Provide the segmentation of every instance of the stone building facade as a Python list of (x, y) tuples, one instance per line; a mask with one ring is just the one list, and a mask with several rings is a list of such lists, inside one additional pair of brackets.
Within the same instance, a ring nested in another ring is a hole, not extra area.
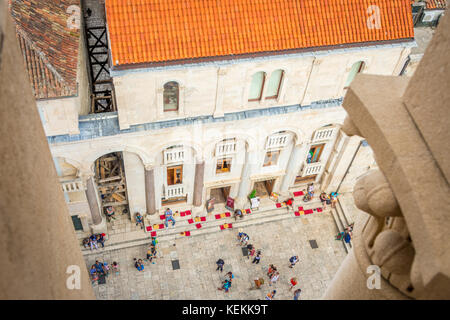
[[(400, 73), (414, 44), (414, 37), (409, 0), (392, 9), (381, 7), (392, 19), (382, 21), (380, 28), (366, 28), (377, 10), (350, 4), (328, 9), (330, 14), (356, 20), (343, 31), (354, 36), (339, 39), (335, 30), (323, 30), (322, 38), (332, 40), (314, 44), (313, 34), (303, 45), (280, 41), (270, 51), (266, 48), (243, 48), (225, 41), (220, 48), (228, 45), (229, 55), (206, 56), (201, 54), (182, 56), (189, 48), (166, 35), (181, 56), (170, 58), (174, 50), (160, 45), (159, 51), (168, 55), (155, 62), (149, 52), (142, 55), (140, 43), (132, 46), (138, 33), (130, 37), (128, 49), (120, 49), (124, 38), (120, 20), (115, 18), (125, 10), (117, 0), (106, 0), (106, 23), (108, 32), (110, 59), (109, 65), (117, 108), (115, 112), (88, 114), (85, 101), (58, 114), (57, 118), (47, 117), (43, 122), (71, 215), (77, 218), (83, 231), (107, 231), (95, 174), (95, 160), (111, 153), (121, 153), (126, 184), (128, 211), (132, 220), (136, 211), (147, 215), (147, 219), (156, 221), (166, 206), (176, 209), (192, 209), (197, 214), (204, 214), (206, 201), (212, 197), (234, 198), (238, 207), (248, 207), (248, 195), (255, 189), (267, 195), (273, 192), (285, 194), (313, 182), (319, 190), (334, 191), (341, 183), (357, 151), (361, 150), (356, 165), (359, 169), (341, 187), (349, 189), (356, 177), (376, 165), (370, 151), (359, 137), (348, 137), (340, 128), (347, 114), (341, 104), (347, 88), (357, 73), (367, 73), (394, 77)], [(84, 80), (87, 66), (80, 46), (77, 77), (78, 91), (89, 90)], [(57, 98), (40, 102), (41, 106), (51, 105), (64, 107), (66, 99)], [(243, 27), (230, 22), (225, 33), (245, 33)], [(308, 9), (298, 5), (297, 14), (315, 15), (314, 6)], [(316, 14), (318, 26), (326, 21), (326, 13)], [(292, 9), (280, 2), (281, 14), (287, 15)], [(262, 30), (254, 29), (254, 38), (263, 35)], [(135, 6), (134, 11), (144, 13), (144, 7)], [(216, 14), (225, 8), (212, 7)], [(139, 57), (135, 62), (128, 62), (129, 57)], [(159, 20), (159, 28), (164, 28), (165, 22)], [(277, 34), (264, 34), (275, 40)], [(229, 2), (231, 7), (241, 1)]]

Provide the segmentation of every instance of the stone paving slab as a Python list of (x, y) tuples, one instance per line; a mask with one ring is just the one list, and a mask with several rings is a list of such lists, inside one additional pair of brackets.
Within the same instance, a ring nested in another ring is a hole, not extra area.
[[(322, 214), (315, 214), (298, 218), (250, 226), (243, 230), (250, 235), (250, 242), (263, 252), (261, 263), (257, 265), (242, 255), (242, 251), (236, 240), (237, 230), (226, 230), (212, 234), (181, 238), (171, 241), (165, 241), (158, 244), (159, 257), (155, 260), (155, 264), (144, 262), (145, 268), (143, 272), (138, 272), (134, 267), (133, 258), (145, 258), (147, 246), (139, 246), (96, 253), (85, 257), (88, 269), (97, 260), (111, 262), (118, 261), (120, 268), (120, 275), (111, 274), (107, 278), (107, 283), (103, 285), (93, 284), (94, 290), (98, 299), (166, 299), (174, 300), (185, 299), (262, 299), (273, 288), (277, 290), (277, 299), (293, 299), (293, 290), (289, 292), (289, 279), (296, 275), (302, 292), (301, 299), (319, 299), (346, 255), (341, 243), (335, 240), (336, 228), (330, 213), (326, 212)], [(227, 270), (232, 270), (235, 275), (231, 291), (227, 293), (217, 290), (224, 275)], [(270, 288), (266, 270), (270, 263), (276, 265), (281, 275), (278, 282)], [(266, 281), (261, 290), (248, 290), (252, 283), (252, 279), (258, 276), (264, 276)], [(300, 260), (293, 269), (289, 269), (289, 257), (298, 253)], [(217, 258), (222, 258), (225, 262), (223, 274), (215, 270)], [(176, 258), (180, 262), (180, 269), (173, 271), (171, 261)], [(319, 247), (315, 250), (310, 247), (309, 240), (316, 240)]]

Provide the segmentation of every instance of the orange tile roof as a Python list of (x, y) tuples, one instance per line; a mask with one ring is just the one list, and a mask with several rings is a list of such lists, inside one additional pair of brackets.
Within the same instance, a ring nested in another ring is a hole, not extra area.
[[(106, 11), (114, 66), (141, 63), (150, 63), (209, 57), (221, 57), (253, 53), (275, 52), (285, 50), (389, 40), (410, 39), (414, 37), (410, 0), (217, 0), (106, 0)], [(367, 28), (368, 7), (376, 4), (380, 9), (381, 29)]]
[(447, 5), (446, 0), (427, 0), (425, 1), (426, 5), (426, 9), (445, 9)]

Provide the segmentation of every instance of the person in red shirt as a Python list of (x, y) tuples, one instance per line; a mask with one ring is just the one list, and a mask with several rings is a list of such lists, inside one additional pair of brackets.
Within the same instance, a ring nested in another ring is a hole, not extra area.
[(293, 287), (294, 288), (298, 283), (297, 280), (298, 279), (294, 277), (290, 279), (290, 289), (291, 291)]

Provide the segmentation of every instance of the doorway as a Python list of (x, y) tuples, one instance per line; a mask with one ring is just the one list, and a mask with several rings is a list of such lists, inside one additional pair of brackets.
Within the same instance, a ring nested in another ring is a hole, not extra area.
[(254, 188), (256, 191), (256, 196), (259, 197), (268, 197), (272, 193), (274, 184), (275, 183), (275, 179), (269, 179), (271, 180), (267, 180), (255, 182), (254, 187)]
[(106, 208), (112, 206), (117, 215), (120, 213), (125, 214), (129, 213), (127, 189), (122, 152), (115, 152), (102, 156), (95, 161), (95, 178), (101, 199), (103, 211), (106, 215)]
[(230, 193), (231, 187), (232, 186), (226, 186), (228, 187), (224, 187), (211, 189), (210, 196), (210, 198), (214, 198), (216, 204), (221, 203), (226, 203), (228, 197)]

